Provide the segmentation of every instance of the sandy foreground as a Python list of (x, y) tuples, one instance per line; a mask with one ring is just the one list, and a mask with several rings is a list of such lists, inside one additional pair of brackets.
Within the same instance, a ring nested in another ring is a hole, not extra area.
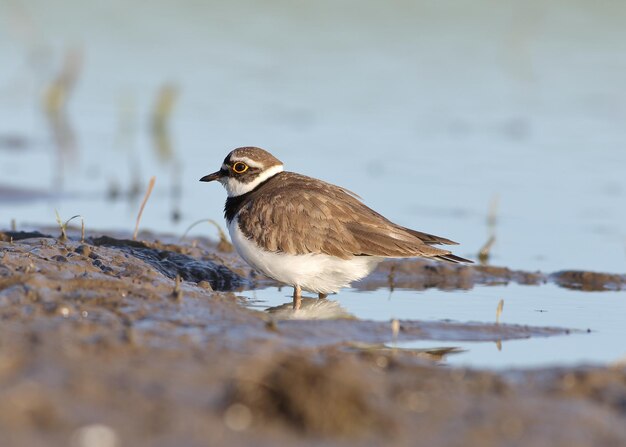
[[(567, 336), (567, 329), (498, 325), (400, 321), (395, 334), (391, 323), (348, 319), (296, 320), (286, 308), (270, 314), (246, 308), (236, 291), (269, 285), (270, 281), (254, 275), (225, 244), (198, 239), (184, 243), (143, 233), (140, 242), (92, 233), (83, 242), (75, 231), (68, 240), (61, 240), (55, 230), (30, 233), (0, 232), (0, 446), (119, 446), (408, 445), (440, 446), (493, 445), (530, 446), (626, 446), (626, 366), (496, 372), (447, 367), (439, 362), (446, 351), (406, 351), (387, 347), (395, 340), (505, 340), (530, 337)], [(555, 282), (559, 285), (590, 290), (624, 287), (624, 276), (562, 271), (553, 275), (512, 271), (503, 268), (446, 266), (416, 262), (385, 264), (357, 287), (468, 288), (478, 283), (517, 281), (525, 283)]]

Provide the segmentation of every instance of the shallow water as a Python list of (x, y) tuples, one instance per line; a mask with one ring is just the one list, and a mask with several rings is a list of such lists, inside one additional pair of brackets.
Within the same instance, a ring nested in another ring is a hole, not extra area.
[[(467, 291), (444, 291), (433, 289), (422, 291), (403, 290), (366, 292), (347, 290), (328, 298), (337, 302), (348, 313), (359, 318), (382, 321), (395, 319), (406, 320), (426, 320), (492, 323), (496, 321), (496, 310), (501, 299), (505, 301), (499, 323), (547, 327), (561, 327), (575, 330), (570, 335), (501, 342), (500, 350), (493, 342), (457, 342), (425, 341), (402, 343), (396, 347), (410, 349), (430, 349), (440, 347), (459, 347), (463, 352), (446, 357), (446, 364), (499, 368), (589, 364), (607, 364), (626, 358), (626, 334), (622, 320), (626, 312), (626, 302), (623, 292), (583, 292), (562, 288), (552, 284), (529, 286), (511, 284), (507, 286), (479, 286)], [(290, 290), (270, 288), (243, 294), (252, 299), (255, 307), (266, 308), (291, 302)]]
[[(80, 213), (89, 229), (131, 230), (148, 177), (157, 175), (157, 185), (143, 215), (142, 228), (181, 234), (193, 221), (209, 218), (220, 221), (225, 194), (219, 186), (198, 183), (200, 177), (215, 170), (231, 147), (252, 144), (271, 149), (290, 169), (342, 185), (360, 194), (366, 203), (400, 224), (458, 240), (457, 254), (473, 258), (492, 233), (496, 238), (491, 260), (496, 265), (547, 272), (573, 268), (622, 273), (626, 267), (626, 30), (626, 8), (620, 3), (597, 5), (559, 1), (548, 4), (473, 2), (471, 9), (454, 3), (404, 2), (393, 7), (377, 2), (321, 2), (297, 6), (281, 2), (152, 2), (150, 9), (118, 0), (102, 3), (33, 0), (0, 4), (0, 198), (0, 227), (8, 227), (14, 218), (19, 229), (54, 224), (56, 209), (64, 219)], [(475, 359), (480, 347), (449, 358), (449, 362), (497, 363), (520, 345), (517, 359), (528, 365), (543, 357), (528, 346), (543, 345), (547, 362), (556, 351), (563, 362), (610, 361), (625, 353), (613, 341), (626, 337), (610, 320), (624, 313), (624, 292), (600, 295), (547, 287), (510, 286), (449, 293), (439, 292), (343, 292), (338, 298), (348, 311), (364, 318), (411, 318), (491, 321), (499, 298), (506, 300), (503, 321), (594, 329), (592, 336), (516, 343)], [(77, 84), (60, 116), (45, 115), (41, 99), (68, 55), (79, 61)], [(159, 134), (149, 122), (157, 95), (164, 85), (174, 85), (179, 93), (171, 117)], [(285, 298), (270, 288), (257, 293), (274, 303)], [(216, 235), (212, 226), (197, 226), (192, 234)], [(557, 347), (552, 343), (572, 343), (578, 354)], [(495, 225), (486, 223), (493, 202)]]

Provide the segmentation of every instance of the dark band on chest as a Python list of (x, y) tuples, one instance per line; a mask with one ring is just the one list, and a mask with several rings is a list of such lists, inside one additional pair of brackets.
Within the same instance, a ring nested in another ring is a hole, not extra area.
[(279, 176), (281, 172), (269, 178), (255, 187), (253, 190), (238, 196), (232, 197), (228, 197), (225, 203), (224, 210), (224, 214), (227, 224), (231, 222), (243, 207), (245, 207), (250, 201), (254, 200), (256, 196), (260, 194), (261, 190), (268, 185), (271, 180)]

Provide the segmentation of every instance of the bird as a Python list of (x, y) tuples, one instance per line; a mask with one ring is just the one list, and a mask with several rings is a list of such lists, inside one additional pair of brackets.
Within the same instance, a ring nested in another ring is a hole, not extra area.
[(346, 189), (321, 180), (285, 170), (282, 162), (268, 151), (257, 147), (248, 146), (234, 149), (225, 158), (219, 170), (200, 178), (202, 182), (218, 181), (226, 189), (227, 197), (224, 208), (224, 215), (232, 242), (239, 255), (254, 269), (279, 282), (293, 287), (293, 309), (301, 308), (302, 290), (317, 293), (319, 298), (323, 299), (371, 273), (378, 264), (387, 259), (412, 258), (419, 257), (454, 263), (469, 263), (473, 262), (433, 245), (458, 245), (449, 239), (413, 230), (394, 223), (364, 204), (359, 196)]

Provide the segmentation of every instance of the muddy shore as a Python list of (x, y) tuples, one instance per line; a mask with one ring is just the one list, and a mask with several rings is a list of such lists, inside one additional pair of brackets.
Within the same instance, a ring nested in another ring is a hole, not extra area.
[[(626, 367), (621, 365), (567, 369), (520, 370), (501, 373), (450, 367), (440, 362), (446, 351), (405, 351), (386, 347), (395, 340), (502, 340), (532, 337), (567, 336), (568, 328), (538, 328), (525, 326), (401, 321), (395, 334), (389, 322), (360, 321), (355, 319), (293, 320), (247, 308), (239, 291), (268, 285), (272, 282), (254, 274), (226, 245), (202, 239), (181, 243), (165, 236), (141, 235), (141, 242), (128, 241), (123, 235), (90, 234), (83, 242), (76, 231), (62, 241), (55, 232), (42, 230), (34, 233), (5, 232), (0, 235), (0, 446), (90, 445), (94, 446), (309, 445), (517, 445), (521, 446), (626, 445)], [(474, 285), (514, 281), (528, 285), (546, 282), (586, 290), (613, 290), (625, 287), (625, 277), (585, 272), (532, 273), (491, 267), (461, 267), (409, 262), (384, 264), (357, 288), (470, 288)]]

